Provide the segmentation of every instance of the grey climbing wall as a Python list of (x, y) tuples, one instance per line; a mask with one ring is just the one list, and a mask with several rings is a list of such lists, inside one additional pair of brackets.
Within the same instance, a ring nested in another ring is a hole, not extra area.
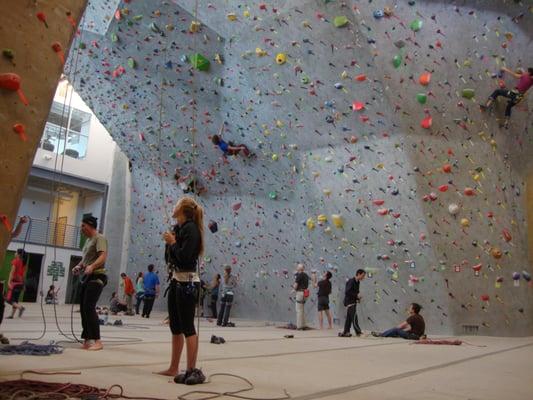
[[(206, 211), (206, 221), (218, 222), (217, 233), (206, 231), (208, 248), (201, 267), (207, 281), (229, 263), (241, 280), (234, 311), (236, 316), (277, 320), (294, 320), (290, 287), (296, 262), (304, 262), (308, 270), (333, 271), (333, 309), (336, 317), (343, 319), (342, 294), (345, 281), (359, 266), (371, 272), (362, 287), (361, 326), (368, 331), (382, 329), (401, 320), (410, 301), (421, 303), (430, 333), (460, 333), (477, 329), (479, 334), (524, 335), (533, 333), (533, 310), (524, 198), (526, 174), (532, 170), (531, 120), (527, 98), (514, 108), (510, 129), (501, 128), (504, 103), (498, 103), (492, 112), (481, 113), (478, 105), (499, 85), (514, 86), (514, 79), (500, 68), (528, 67), (533, 25), (531, 4), (517, 1), (308, 1), (222, 2), (190, 1), (156, 2), (131, 0), (102, 15), (98, 0), (90, 3), (92, 29), (81, 31), (81, 45), (70, 54), (79, 56), (75, 71), (77, 88), (132, 162), (131, 231), (128, 268), (132, 274), (153, 262), (163, 270), (161, 232), (169, 226), (168, 216), (182, 191), (174, 178), (176, 168), (181, 177), (194, 175), (207, 190), (198, 197)], [(209, 139), (223, 127), (223, 138), (250, 146), (255, 157), (224, 157)], [(194, 67), (195, 52), (204, 56), (211, 64), (205, 72)], [(307, 308), (309, 320), (315, 317), (314, 295)], [(195, 12), (201, 27), (191, 33)]]

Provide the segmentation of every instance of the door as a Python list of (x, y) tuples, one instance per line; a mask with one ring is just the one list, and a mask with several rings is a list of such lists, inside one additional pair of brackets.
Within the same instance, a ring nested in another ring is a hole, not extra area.
[(79, 275), (72, 275), (72, 268), (80, 263), (83, 257), (74, 255), (70, 257), (70, 264), (68, 269), (67, 280), (68, 278), (67, 285), (65, 301), (66, 304), (79, 304), (79, 279), (80, 279)]
[(54, 242), (56, 246), (58, 246), (63, 247), (65, 242), (65, 237), (67, 224), (67, 220), (68, 220), (66, 216), (62, 216), (57, 219), (55, 229), (55, 235)]
[(25, 278), (25, 288), (23, 294), (23, 302), (36, 302), (38, 298), (40, 278), (43, 258), (43, 254), (28, 253), (28, 263)]

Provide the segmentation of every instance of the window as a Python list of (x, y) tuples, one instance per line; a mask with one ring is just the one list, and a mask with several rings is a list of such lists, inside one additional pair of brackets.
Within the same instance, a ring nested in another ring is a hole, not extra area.
[(90, 126), (91, 114), (68, 106), (68, 105), (57, 102), (53, 102), (45, 127), (41, 146), (43, 149), (75, 158), (84, 158), (87, 150), (89, 130)]

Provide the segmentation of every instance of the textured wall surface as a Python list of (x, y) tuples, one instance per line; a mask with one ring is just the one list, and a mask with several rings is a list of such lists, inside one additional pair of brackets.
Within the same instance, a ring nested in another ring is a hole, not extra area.
[[(29, 172), (46, 120), (63, 67), (59, 55), (52, 48), (52, 44), (58, 44), (63, 54), (67, 53), (75, 31), (67, 16), (67, 11), (72, 22), (79, 20), (87, 2), (80, 0), (55, 0), (44, 3), (3, 0), (1, 5), (4, 11), (0, 15), (0, 121), (2, 132), (2, 138), (0, 142), (0, 194), (0, 215), (2, 219), (0, 227), (0, 261), (4, 258), (5, 251), (10, 241), (9, 228), (16, 223), (16, 214), (20, 204)], [(27, 106), (22, 102), (16, 91), (18, 86), (27, 100)], [(5, 74), (18, 74), (18, 81), (11, 81)], [(14, 130), (15, 125), (24, 134), (17, 134)], [(44, 22), (38, 19), (39, 14)]]
[[(183, 176), (193, 172), (208, 190), (199, 197), (206, 210), (206, 219), (218, 222), (218, 233), (207, 232), (208, 246), (202, 267), (208, 279), (225, 264), (232, 265), (240, 280), (235, 309), (236, 316), (294, 321), (290, 287), (296, 262), (303, 261), (309, 270), (333, 271), (333, 313), (342, 320), (341, 294), (345, 281), (360, 266), (372, 273), (362, 286), (361, 328), (374, 331), (399, 322), (410, 302), (421, 302), (430, 333), (462, 333), (464, 325), (478, 325), (480, 334), (519, 335), (532, 334), (533, 293), (529, 280), (532, 265), (528, 261), (525, 186), (527, 173), (533, 168), (530, 105), (528, 98), (515, 107), (510, 129), (502, 128), (503, 101), (490, 113), (480, 113), (479, 106), (499, 83), (513, 86), (513, 77), (500, 73), (501, 67), (529, 67), (523, 56), (532, 53), (533, 14), (529, 2), (503, 1), (304, 1), (224, 2), (188, 1), (158, 2), (134, 0), (118, 4), (118, 12), (89, 17), (105, 25), (82, 31), (79, 62), (70, 79), (132, 162), (131, 227), (128, 270), (135, 273), (152, 261), (163, 269), (160, 234), (169, 224), (167, 217), (181, 192), (173, 178), (176, 167)], [(248, 160), (240, 156), (225, 158), (209, 141), (224, 123), (224, 138), (247, 144), (256, 155)], [(196, 71), (190, 63), (192, 53), (200, 53), (210, 60), (209, 71)], [(188, 30), (196, 11), (202, 26), (196, 34)], [(279, 52), (287, 56), (284, 64), (275, 62)], [(104, 10), (93, 0), (88, 10)], [(314, 318), (314, 296), (307, 315)]]

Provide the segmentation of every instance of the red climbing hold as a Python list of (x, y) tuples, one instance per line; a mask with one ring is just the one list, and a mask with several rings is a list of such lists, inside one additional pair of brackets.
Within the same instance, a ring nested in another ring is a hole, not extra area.
[(27, 141), (27, 138), (24, 125), (18, 123), (14, 125), (13, 126), (13, 131), (20, 136), (21, 140), (26, 141)]
[(12, 226), (10, 222), (9, 221), (8, 217), (4, 214), (0, 214), (0, 219), (1, 223), (5, 226), (6, 230), (11, 233), (12, 229)]
[(48, 27), (48, 25), (46, 19), (46, 15), (42, 12), (38, 12), (36, 15), (36, 16), (39, 20), (40, 21), (44, 24), (47, 29)]
[(442, 168), (442, 171), (446, 173), (451, 173), (452, 169), (451, 165), (449, 164), (444, 164)]
[(20, 87), (21, 85), (21, 80), (20, 76), (14, 73), (2, 73), (0, 76), (0, 88), (12, 91), (16, 91), (19, 97), (23, 104), (28, 105), (28, 101), (25, 96)]

